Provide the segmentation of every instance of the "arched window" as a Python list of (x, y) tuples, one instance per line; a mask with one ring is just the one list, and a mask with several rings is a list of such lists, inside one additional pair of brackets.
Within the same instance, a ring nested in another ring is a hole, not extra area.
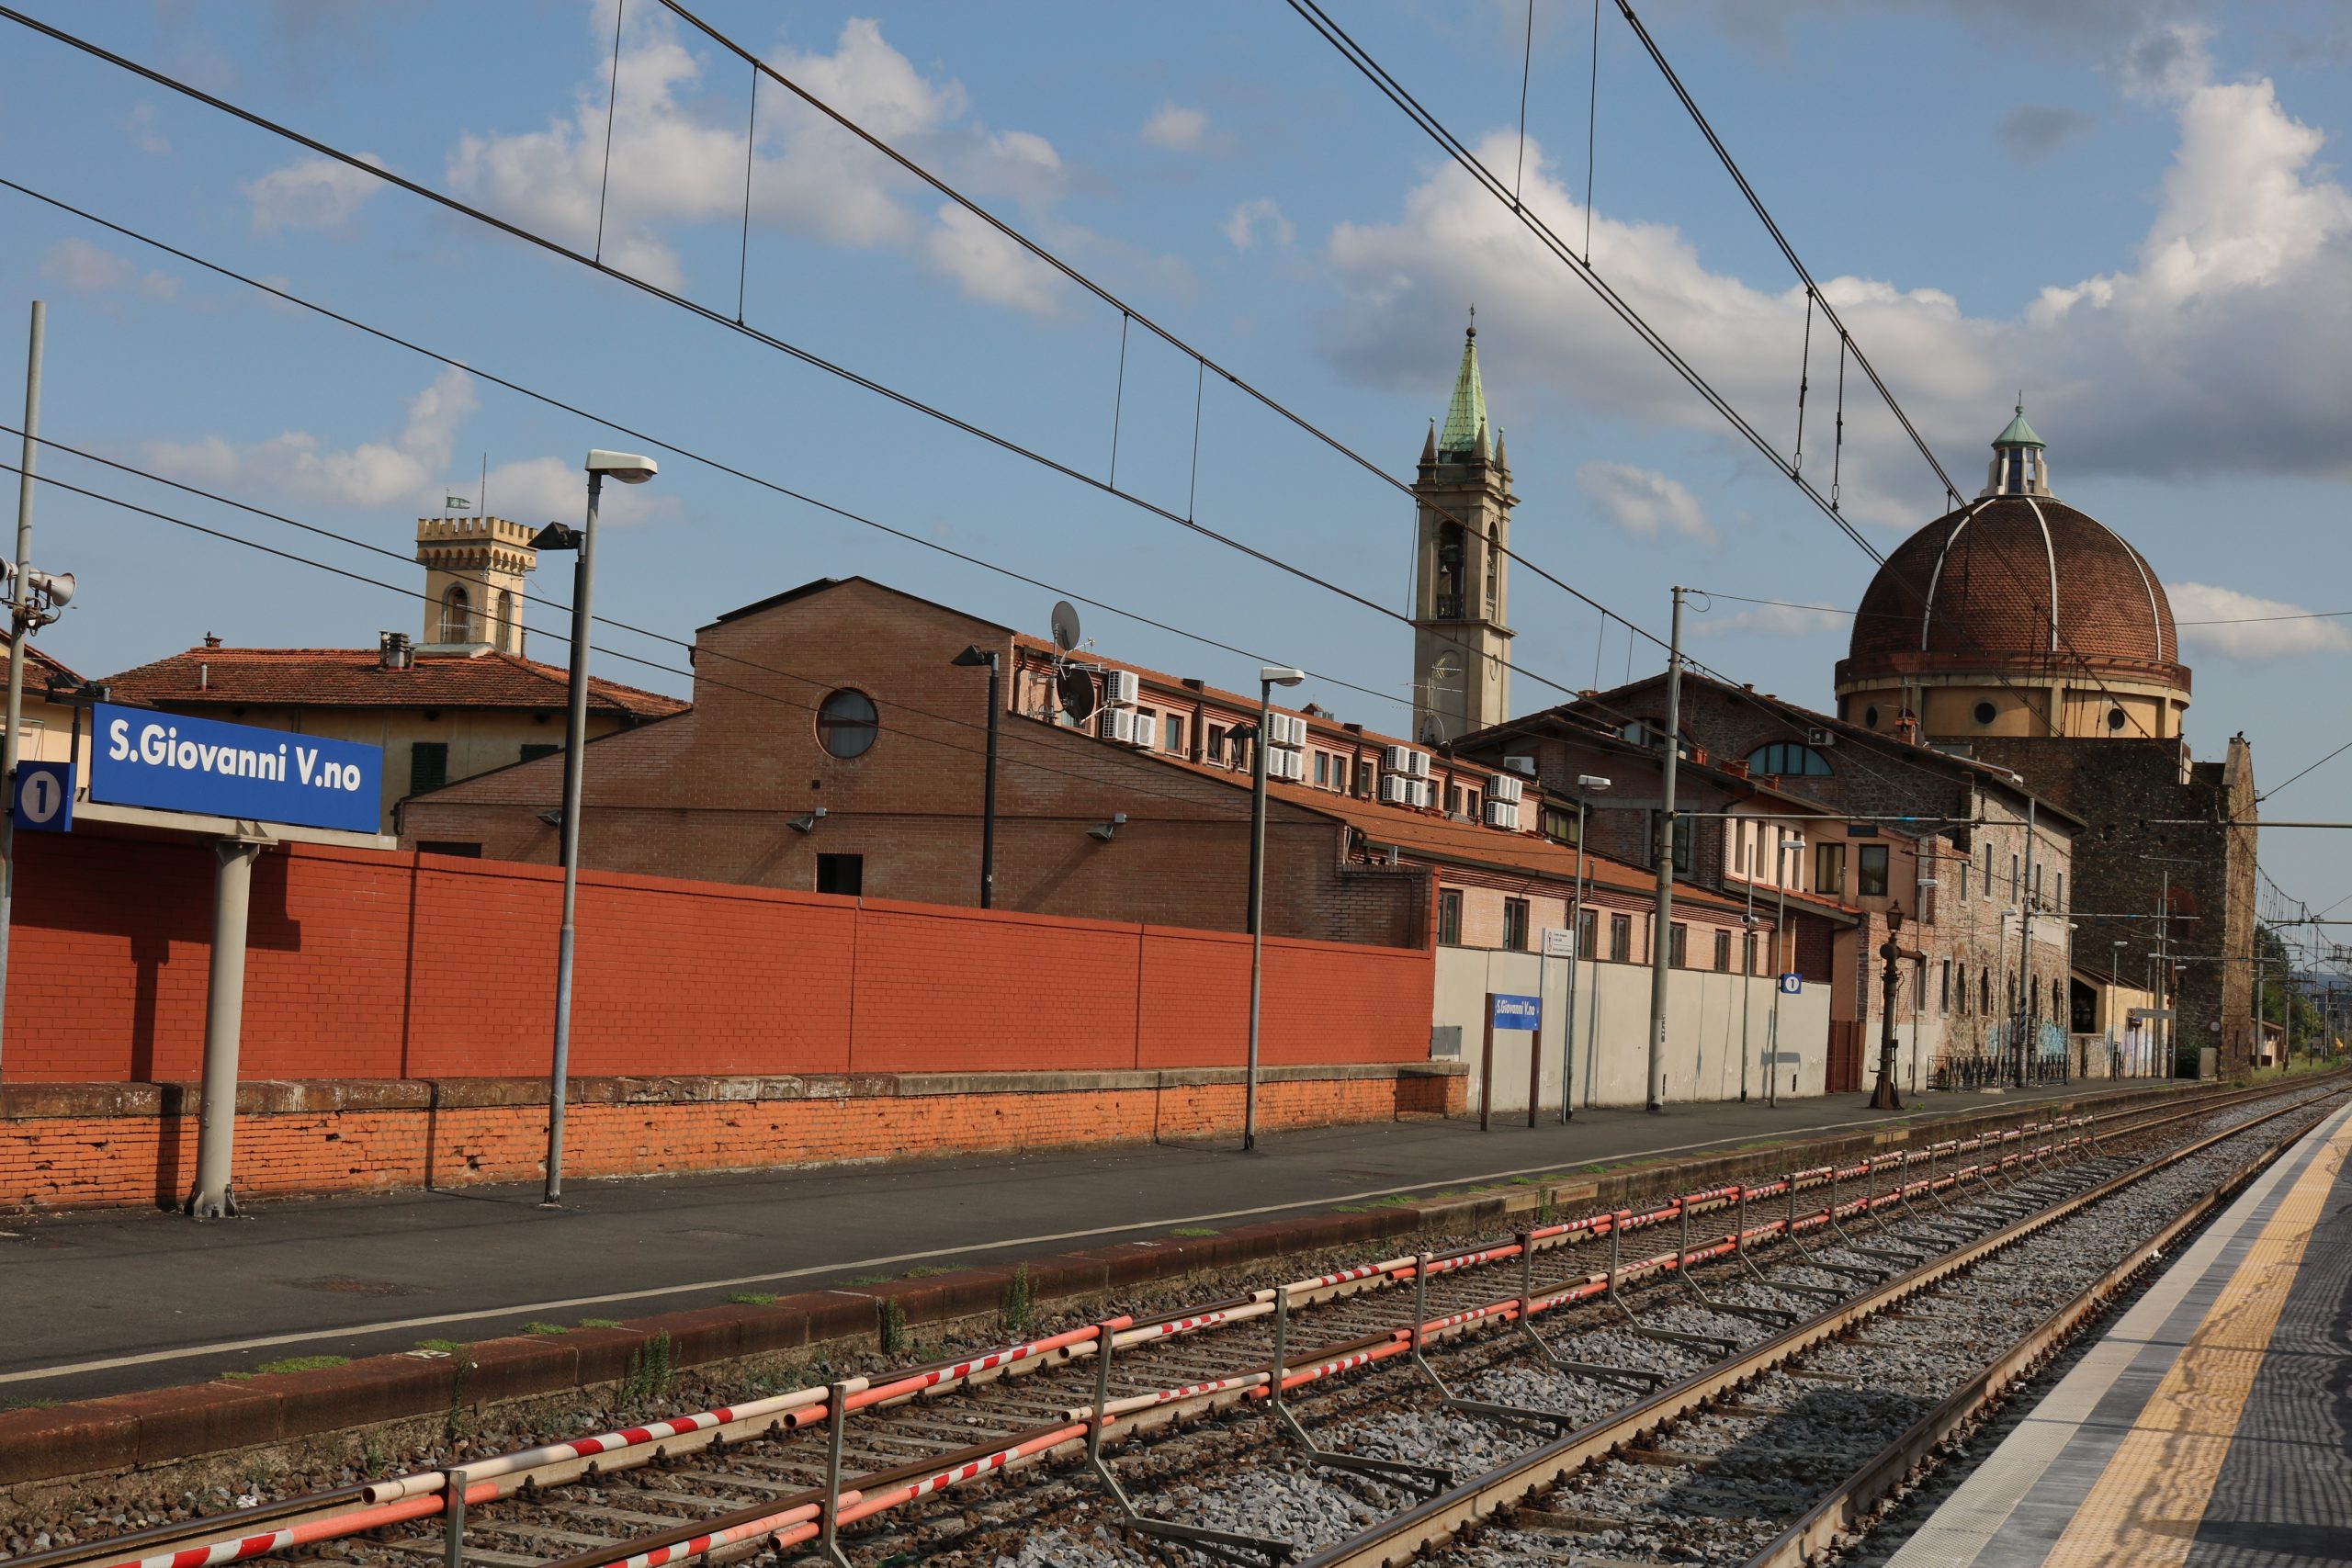
[(444, 643), (461, 644), (472, 641), (469, 597), (463, 585), (452, 583), (445, 592), (442, 602), (439, 640)]
[(1490, 620), (1499, 620), (1498, 597), (1498, 580), (1501, 551), (1498, 530), (1490, 526), (1485, 555), (1484, 597), (1486, 617)]
[(1781, 777), (1829, 776), (1832, 771), (1826, 759), (1811, 747), (1791, 742), (1773, 742), (1758, 748), (1748, 755), (1747, 763), (1750, 773)]
[(497, 647), (503, 651), (518, 652), (515, 637), (514, 596), (511, 591), (501, 590), (495, 599), (495, 639)]
[(1464, 614), (1465, 532), (1459, 523), (1446, 522), (1438, 530), (1432, 615), (1437, 619), (1461, 619)]

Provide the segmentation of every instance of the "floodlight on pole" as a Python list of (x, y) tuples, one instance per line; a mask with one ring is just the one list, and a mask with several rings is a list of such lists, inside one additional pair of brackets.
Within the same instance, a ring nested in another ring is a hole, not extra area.
[(560, 1205), (572, 1004), (577, 888), (589, 681), (588, 661), (592, 631), (593, 547), (603, 482), (608, 478), (628, 484), (643, 484), (658, 472), (658, 463), (650, 457), (593, 448), (586, 457), (587, 499), (583, 527), (575, 535), (562, 525), (551, 525), (533, 541), (541, 547), (575, 549), (563, 790), (560, 828), (563, 874), (556, 1006), (543, 1206)]
[(1261, 1010), (1262, 971), (1263, 872), (1268, 772), (1265, 743), (1271, 719), (1271, 691), (1274, 686), (1294, 687), (1304, 682), (1306, 672), (1295, 667), (1266, 665), (1260, 668), (1261, 708), (1252, 742), (1253, 773), (1248, 922), (1252, 943), (1242, 1149), (1252, 1150), (1255, 1145), (1257, 1091), (1261, 1049)]

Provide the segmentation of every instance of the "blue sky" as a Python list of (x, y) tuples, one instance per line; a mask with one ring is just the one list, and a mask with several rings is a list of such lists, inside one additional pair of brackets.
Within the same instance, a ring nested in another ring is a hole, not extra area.
[[(2328, 5), (1800, 3), (1770, 8), (1693, 0), (1644, 17), (1964, 491), (2021, 386), (2064, 495), (2134, 539), (2165, 579), (2182, 620), (2352, 609), (2344, 518), (2352, 448), (2352, 195), (2337, 160), (2352, 110), (2352, 25)], [(1669, 583), (1839, 607), (1858, 598), (1871, 566), (1278, 0), (1154, 7), (1050, 5), (777, 7), (710, 0), (707, 18), (1394, 474), (1405, 475), (1449, 387), (1466, 306), (1477, 303), (1490, 409), (1510, 435), (1520, 551), (1645, 626), (1663, 628)], [(1311, 692), (1345, 716), (1405, 728), (1409, 634), (1390, 621), (619, 284), (505, 238), (82, 55), (15, 29), (0, 57), (0, 174), (581, 406), (914, 534), (1187, 629), (1390, 693)], [(1405, 603), (1410, 505), (1385, 485), (1225, 386), (1202, 394), (1195, 477), (1193, 366), (1137, 332), (1111, 310), (1042, 271), (769, 86), (761, 92), (748, 253), (741, 214), (749, 73), (646, 0), (628, 0), (604, 243), (607, 259), (720, 310), (748, 322), (1101, 477), (1117, 409), (1120, 485), (1394, 606)], [(490, 510), (536, 522), (577, 513), (579, 453), (623, 439), (0, 190), (1, 356), (14, 364), (27, 298), (51, 300), (46, 434), (404, 551), (417, 514), (489, 478)], [(33, 12), (537, 231), (594, 244), (615, 16), (610, 0), (388, 7), (172, 2)], [(1592, 259), (1785, 449), (1793, 430), (1803, 297), (1611, 6), (1600, 21)], [(608, 509), (598, 609), (682, 637), (723, 610), (816, 576), (860, 572), (1042, 633), (1051, 595), (676, 458)], [(85, 597), (43, 643), (100, 674), (220, 635), (234, 644), (356, 646), (423, 620), (417, 603), (49, 491), (38, 503), (39, 559), (83, 574)], [(2303, 619), (2184, 628), (2201, 755), (2244, 728), (2264, 780), (2280, 781), (2352, 735), (2309, 696), (2343, 674), (2347, 623)], [(1334, 12), (1442, 121), (1504, 166), (1514, 164), (1526, 7), (1516, 0), (1396, 1)], [(1536, 0), (1525, 198), (1566, 232), (1583, 231), (1592, 13), (1580, 0)], [(1784, 696), (1825, 705), (1844, 618), (1717, 602), (1692, 621), (1700, 657)], [(1625, 635), (1523, 570), (1513, 584), (1518, 704), (1626, 673)], [(1844, 502), (1882, 550), (1942, 509), (1924, 465), (1849, 380)], [(44, 470), (408, 586), (416, 570), (53, 455)], [(1105, 652), (1239, 685), (1250, 661), (1097, 612), (1087, 628)], [(2352, 844), (2274, 832), (2265, 863), (2314, 906), (2352, 893)], [(2282, 794), (2272, 815), (2343, 817), (2349, 756)], [(1816, 336), (1807, 457), (1821, 473), (1834, 368)], [(607, 657), (602, 673), (682, 692), (681, 677)], [(614, 649), (683, 668), (679, 649), (613, 633)]]

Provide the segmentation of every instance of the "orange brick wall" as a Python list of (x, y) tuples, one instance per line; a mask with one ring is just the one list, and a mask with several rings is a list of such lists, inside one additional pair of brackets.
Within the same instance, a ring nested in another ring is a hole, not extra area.
[[(566, 1119), (566, 1172), (576, 1177), (687, 1172), (1230, 1134), (1241, 1122), (1242, 1092), (1238, 1082), (1088, 1090), (575, 1104)], [(430, 1110), (422, 1104), (396, 1109), (244, 1114), (239, 1118), (235, 1188), (244, 1197), (537, 1179), (545, 1145), (544, 1104)], [(88, 1114), (0, 1120), (0, 1208), (177, 1205), (193, 1178), (197, 1128), (194, 1114), (114, 1116)], [(1275, 1079), (1261, 1088), (1260, 1126), (1283, 1128), (1461, 1111), (1462, 1077), (1382, 1076)]]
[[(583, 1077), (1131, 1069), (1241, 1064), (1245, 1051), (1249, 939), (1224, 933), (591, 872), (582, 877), (572, 1071)], [(242, 1061), (245, 1079), (440, 1079), (542, 1075), (551, 1039), (560, 875), (547, 866), (300, 846), (264, 853), (254, 866)], [(189, 1081), (200, 1076), (214, 868), (207, 847), (76, 835), (22, 838), (0, 1077), (12, 1084)], [(1262, 1053), (1269, 1065), (1426, 1060), (1434, 970), (1429, 951), (1269, 938)]]

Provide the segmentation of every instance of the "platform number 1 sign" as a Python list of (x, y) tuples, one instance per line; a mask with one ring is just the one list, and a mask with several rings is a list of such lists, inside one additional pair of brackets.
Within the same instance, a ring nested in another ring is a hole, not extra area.
[(12, 812), (15, 825), (19, 830), (70, 831), (73, 818), (74, 786), (72, 764), (61, 761), (19, 761)]

